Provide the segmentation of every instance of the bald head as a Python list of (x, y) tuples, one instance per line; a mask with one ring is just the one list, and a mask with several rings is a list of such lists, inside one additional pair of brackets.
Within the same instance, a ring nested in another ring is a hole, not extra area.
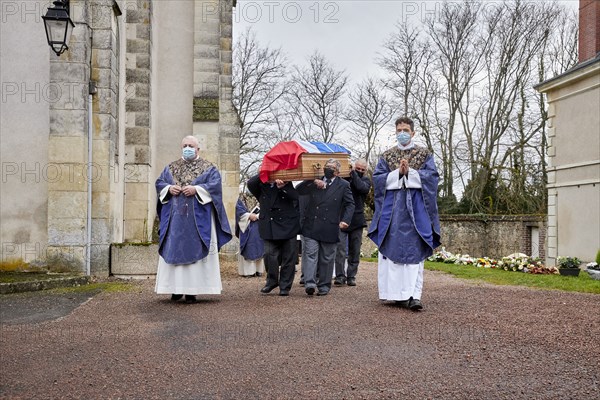
[(189, 135), (185, 137), (184, 137), (181, 143), (181, 148), (185, 147), (185, 145), (192, 145), (193, 148), (198, 149), (199, 147), (199, 143), (198, 139), (195, 136)]
[(189, 161), (197, 159), (199, 152), (199, 143), (196, 137), (190, 135), (183, 138), (181, 145), (182, 151), (182, 155), (185, 160)]

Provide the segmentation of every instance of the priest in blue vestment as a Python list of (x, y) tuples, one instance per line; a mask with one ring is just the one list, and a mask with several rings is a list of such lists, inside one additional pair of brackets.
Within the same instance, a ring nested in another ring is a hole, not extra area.
[(196, 301), (196, 294), (220, 294), (222, 290), (218, 252), (222, 246), (231, 240), (232, 236), (222, 199), (221, 175), (214, 165), (200, 157), (198, 140), (193, 136), (187, 136), (181, 141), (182, 157), (166, 166), (156, 182), (158, 198), (157, 212), (160, 220), (159, 229), (159, 259), (155, 291), (159, 294), (172, 294), (171, 300), (177, 301), (185, 295), (186, 302), (192, 303)]
[(422, 309), (421, 297), (423, 285), (424, 260), (432, 254), (434, 249), (440, 245), (440, 227), (437, 203), (437, 190), (439, 177), (432, 154), (429, 150), (414, 143), (414, 123), (410, 118), (402, 117), (395, 122), (398, 145), (386, 151), (381, 155), (373, 175), (375, 210), (368, 234), (369, 238), (375, 242), (379, 248), (378, 271), (379, 299), (396, 301), (399, 305), (417, 311)]
[(240, 194), (236, 206), (236, 226), (235, 233), (240, 242), (240, 251), (238, 259), (238, 274), (245, 277), (260, 276), (265, 272), (264, 259), (264, 243), (258, 230), (258, 221), (260, 210), (258, 206), (258, 201), (252, 196), (248, 194)]

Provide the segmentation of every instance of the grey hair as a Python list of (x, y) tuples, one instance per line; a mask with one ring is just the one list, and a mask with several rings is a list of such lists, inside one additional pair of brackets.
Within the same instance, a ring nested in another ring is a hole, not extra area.
[(331, 164), (335, 165), (335, 168), (337, 172), (339, 172), (341, 168), (341, 163), (337, 160), (333, 158), (331, 158), (327, 160), (326, 165)]
[(192, 139), (196, 146), (196, 148), (199, 148), (199, 139), (192, 135), (187, 135), (189, 136), (185, 136), (182, 140), (181, 142), (182, 144), (184, 140), (188, 139)]
[(354, 165), (358, 164), (362, 164), (366, 166), (364, 167), (368, 167), (368, 164), (366, 160), (364, 159), (357, 159), (354, 164)]

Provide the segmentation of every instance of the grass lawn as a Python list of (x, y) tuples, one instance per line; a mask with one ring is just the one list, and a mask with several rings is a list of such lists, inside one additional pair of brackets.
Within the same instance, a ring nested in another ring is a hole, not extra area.
[[(425, 269), (433, 271), (440, 271), (451, 274), (459, 278), (476, 280), (492, 284), (522, 286), (545, 289), (551, 289), (576, 292), (600, 294), (600, 281), (591, 279), (586, 271), (582, 270), (578, 277), (574, 277), (557, 275), (549, 275), (533, 274), (517, 272), (486, 268), (479, 268), (472, 266), (468, 266), (425, 261)], [(361, 261), (373, 262), (377, 262), (377, 258), (362, 258)]]
[(552, 289), (575, 292), (600, 294), (600, 281), (591, 279), (586, 271), (581, 271), (578, 277), (574, 277), (557, 275), (545, 275), (516, 272), (494, 269), (434, 262), (425, 262), (425, 268), (434, 271), (442, 271), (453, 275), (460, 278), (477, 280), (498, 285), (506, 285), (525, 286), (544, 289)]

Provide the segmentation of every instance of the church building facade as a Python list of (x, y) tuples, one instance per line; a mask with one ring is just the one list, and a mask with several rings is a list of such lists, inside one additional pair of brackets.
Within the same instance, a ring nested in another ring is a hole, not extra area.
[[(20, 262), (33, 264), (62, 263), (70, 269), (101, 276), (110, 273), (111, 245), (122, 243), (147, 243), (151, 241), (156, 215), (155, 180), (166, 164), (180, 157), (180, 141), (190, 133), (199, 138), (202, 156), (217, 165), (222, 174), (225, 205), (232, 225), (239, 184), (239, 125), (232, 101), (232, 20), (233, 0), (71, 0), (66, 3), (74, 26), (68, 50), (58, 57), (50, 50), (45, 37), (42, 17), (50, 3), (38, 0), (22, 2), (2, 2), (1, 47), (1, 153), (2, 161), (1, 220), (2, 262)], [(234, 243), (221, 251), (234, 253)]]

